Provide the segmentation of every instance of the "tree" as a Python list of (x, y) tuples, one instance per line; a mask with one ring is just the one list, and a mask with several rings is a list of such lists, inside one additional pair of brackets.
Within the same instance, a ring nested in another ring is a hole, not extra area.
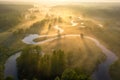
[(79, 75), (78, 76), (78, 80), (91, 80), (87, 75), (83, 74)]
[(58, 22), (61, 23), (63, 22), (62, 17), (59, 16), (58, 18)]
[(40, 63), (39, 65), (40, 67), (39, 68), (40, 72), (39, 70), (40, 75), (39, 75), (41, 79), (42, 77), (42, 80), (44, 80), (48, 78), (49, 76), (50, 78), (50, 56), (46, 54), (40, 59)]
[(63, 73), (61, 77), (61, 80), (91, 80), (88, 76), (84, 74), (79, 74), (79, 75), (73, 70), (75, 69), (66, 69)]
[(73, 63), (73, 53), (69, 52), (69, 54), (67, 56), (67, 66), (71, 66)]
[(58, 76), (54, 79), (56, 80), (60, 80), (60, 78)]
[(76, 72), (72, 69), (66, 69), (63, 73), (61, 79), (62, 80), (78, 80), (78, 76)]
[(69, 19), (72, 19), (72, 16), (69, 16)]
[[(21, 79), (25, 78), (30, 80), (34, 78), (35, 77), (37, 76), (35, 74), (39, 73), (38, 67), (39, 69), (38, 64), (39, 66), (38, 62), (39, 64), (39, 60), (41, 56), (41, 48), (38, 46), (31, 46), (29, 47), (25, 47), (27, 48), (23, 49), (21, 56), (17, 59), (17, 63), (19, 76)], [(29, 73), (31, 74), (28, 74)]]
[(12, 76), (8, 76), (5, 80), (14, 80)]
[(33, 78), (33, 80), (39, 80), (37, 78)]
[(50, 22), (48, 29), (49, 30), (50, 30), (52, 26)]
[(60, 50), (56, 50), (58, 51), (54, 51), (52, 56), (51, 59), (51, 74), (53, 77), (60, 76), (62, 74), (66, 67), (66, 64), (64, 52)]

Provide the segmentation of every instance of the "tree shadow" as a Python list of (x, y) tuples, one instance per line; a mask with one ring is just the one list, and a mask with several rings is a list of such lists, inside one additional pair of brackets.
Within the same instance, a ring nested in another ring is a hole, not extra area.
[(57, 37), (58, 39), (56, 41), (56, 45), (55, 49), (58, 49), (62, 46), (61, 41), (62, 37), (61, 39), (62, 35), (60, 33), (59, 29), (57, 32)]
[(81, 40), (82, 40), (84, 47), (85, 45), (85, 50), (90, 53), (87, 55), (92, 57), (92, 53), (91, 55), (92, 51), (91, 49), (88, 45), (90, 44), (87, 44), (86, 40), (82, 38)]
[[(47, 35), (48, 35), (52, 27), (52, 25), (50, 23), (48, 26), (48, 29), (46, 33), (44, 34)], [(45, 38), (44, 36), (44, 40), (45, 40), (49, 37), (46, 36)]]

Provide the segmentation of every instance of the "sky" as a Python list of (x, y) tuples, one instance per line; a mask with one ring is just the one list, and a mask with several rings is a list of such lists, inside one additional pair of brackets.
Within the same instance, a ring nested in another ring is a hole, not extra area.
[(120, 2), (120, 0), (0, 0), (1, 1), (13, 1), (16, 2), (14, 1), (25, 2)]

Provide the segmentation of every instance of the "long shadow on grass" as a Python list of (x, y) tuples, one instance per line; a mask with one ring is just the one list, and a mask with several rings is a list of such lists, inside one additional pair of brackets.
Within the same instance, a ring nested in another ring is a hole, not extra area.
[(81, 39), (83, 43), (83, 45), (84, 45), (87, 52), (89, 52), (89, 56), (93, 56), (91, 55), (92, 51), (91, 48), (88, 46), (89, 44), (88, 45), (85, 39)]
[(59, 29), (57, 33), (58, 35), (57, 34), (58, 39), (56, 40), (56, 42), (57, 40), (55, 49), (59, 49), (61, 46), (61, 41), (62, 37), (61, 39), (62, 34), (61, 36)]

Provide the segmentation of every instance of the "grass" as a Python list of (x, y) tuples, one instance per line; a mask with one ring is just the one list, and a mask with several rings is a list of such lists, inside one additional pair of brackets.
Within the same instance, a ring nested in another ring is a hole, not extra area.
[(120, 75), (120, 70), (119, 69), (120, 65), (120, 61), (119, 60), (113, 64), (110, 69), (110, 73), (112, 77), (112, 80), (119, 80), (120, 78), (119, 73)]
[(29, 5), (14, 5), (4, 4), (0, 4), (0, 23), (1, 21), (0, 27), (0, 29), (1, 27), (0, 32), (4, 32), (6, 30), (10, 29), (11, 27), (15, 28), (13, 27), (22, 21), (20, 20), (23, 20), (24, 12), (25, 11), (29, 8), (33, 6)]

